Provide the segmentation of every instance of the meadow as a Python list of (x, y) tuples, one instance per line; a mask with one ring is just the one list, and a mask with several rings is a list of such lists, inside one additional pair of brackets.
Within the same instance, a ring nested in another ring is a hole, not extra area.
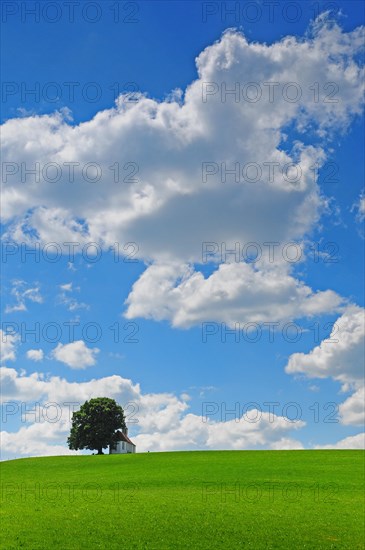
[(312, 451), (206, 451), (90, 456), (51, 457), (19, 459), (1, 463), (1, 547), (7, 550), (91, 549), (220, 549), (364, 549), (364, 452), (353, 450), (316, 450)]

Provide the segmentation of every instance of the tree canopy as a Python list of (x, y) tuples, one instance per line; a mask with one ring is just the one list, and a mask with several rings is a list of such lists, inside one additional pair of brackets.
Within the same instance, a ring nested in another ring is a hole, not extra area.
[(103, 454), (103, 449), (116, 442), (116, 430), (126, 428), (124, 412), (122, 407), (116, 403), (114, 399), (103, 397), (98, 397), (85, 402), (81, 407), (79, 411), (73, 413), (71, 431), (67, 441), (70, 449), (75, 450), (84, 449), (97, 450), (99, 454)]

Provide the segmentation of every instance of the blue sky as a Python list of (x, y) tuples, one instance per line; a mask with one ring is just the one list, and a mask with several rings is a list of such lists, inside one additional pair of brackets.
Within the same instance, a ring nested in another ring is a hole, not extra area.
[[(4, 352), (3, 375), (3, 458), (66, 452), (67, 420), (63, 403), (106, 394), (123, 404), (136, 403), (138, 423), (129, 427), (139, 451), (196, 448), (313, 448), (319, 446), (358, 447), (363, 445), (362, 379), (364, 239), (362, 59), (360, 26), (364, 23), (362, 2), (279, 2), (271, 22), (267, 3), (257, 2), (247, 11), (243, 2), (235, 16), (223, 13), (234, 3), (170, 2), (119, 2), (119, 23), (109, 1), (98, 4), (100, 12), (86, 11), (87, 1), (76, 9), (73, 23), (61, 2), (58, 21), (52, 24), (53, 10), (40, 12), (38, 22), (20, 4), (14, 1), (3, 15), (3, 89), (2, 112), (5, 171), (3, 213), (2, 320)], [(274, 159), (301, 165), (300, 192), (293, 191), (279, 176), (274, 185), (223, 181), (221, 163), (263, 166)], [(102, 166), (103, 176), (98, 183), (65, 180), (38, 182), (27, 176), (21, 182), (21, 165), (71, 162)], [(221, 87), (255, 82), (264, 92), (267, 79), (281, 86), (294, 81), (304, 94), (298, 102), (262, 99), (256, 103), (221, 99)], [(254, 263), (219, 258), (204, 264), (200, 252), (204, 242), (226, 243), (228, 250), (236, 241), (261, 245), (262, 257)], [(63, 415), (59, 422), (35, 422), (32, 414), (22, 423), (21, 403), (32, 405), (59, 402)], [(123, 177), (137, 166), (137, 182), (112, 183), (110, 165), (120, 162)], [(304, 251), (300, 262), (288, 262), (280, 252), (291, 242)], [(242, 410), (259, 408), (263, 411), (260, 423), (241, 418)], [(241, 332), (254, 322), (262, 336), (254, 343)], [(202, 180), (203, 162), (218, 169), (205, 185)], [(135, 243), (127, 252), (136, 251), (135, 262), (124, 261), (123, 245)], [(311, 20), (318, 11), (333, 9), (310, 30)], [(208, 402), (217, 404), (207, 423), (201, 415)], [(206, 82), (217, 83), (217, 91), (201, 99)], [(264, 242), (279, 242), (272, 263)], [(322, 101), (333, 89), (324, 86), (336, 84), (336, 103)], [(302, 422), (287, 421), (294, 413), (287, 403), (295, 403)], [(64, 242), (79, 242), (74, 259), (66, 249)], [(274, 422), (268, 419), (268, 401), (277, 403)], [(222, 342), (222, 324), (237, 331)], [(290, 324), (301, 331), (298, 338), (282, 330)], [(313, 83), (319, 82), (320, 102), (313, 101)], [(335, 323), (338, 342), (326, 342)], [(277, 323), (271, 343), (266, 323)], [(239, 402), (239, 414), (223, 416), (224, 409), (233, 410)], [(317, 180), (309, 166), (320, 162)], [(38, 325), (38, 338), (24, 332)], [(95, 243), (100, 258), (93, 258), (90, 243)], [(203, 341), (205, 322), (213, 333)], [(63, 253), (55, 259), (51, 242)], [(115, 92), (135, 95), (122, 95), (115, 109)], [(69, 322), (74, 323), (75, 335), (69, 338)], [(109, 250), (118, 241), (120, 256)], [(97, 325), (100, 335), (95, 339), (92, 324)], [(96, 91), (98, 99), (87, 100)]]

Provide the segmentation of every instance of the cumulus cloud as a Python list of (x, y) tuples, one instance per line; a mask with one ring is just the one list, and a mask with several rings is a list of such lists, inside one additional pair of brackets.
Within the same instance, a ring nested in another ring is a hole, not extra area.
[(1, 341), (0, 350), (0, 359), (1, 363), (8, 361), (14, 361), (16, 357), (16, 346), (19, 339), (19, 335), (7, 333), (0, 329), (0, 343)]
[[(346, 33), (322, 15), (304, 38), (287, 37), (271, 45), (249, 42), (240, 32), (230, 31), (196, 57), (197, 76), (185, 91), (158, 102), (141, 94), (136, 102), (129, 102), (121, 95), (114, 107), (98, 113), (93, 119), (74, 126), (60, 113), (7, 120), (3, 127), (3, 156), (7, 173), (4, 184), (3, 214), (7, 227), (6, 237), (27, 242), (33, 238), (42, 242), (96, 242), (107, 248), (118, 242), (123, 253), (124, 243), (134, 243), (135, 257), (152, 264), (186, 265), (200, 263), (202, 242), (247, 243), (283, 242), (303, 239), (312, 230), (326, 204), (313, 171), (313, 164), (322, 165), (326, 160), (325, 146), (334, 131), (344, 131), (363, 108), (362, 78), (364, 73), (357, 56), (363, 45), (363, 28)], [(288, 280), (300, 312), (313, 309), (323, 311), (327, 302), (330, 311), (337, 297), (308, 290), (305, 300), (295, 280)], [(206, 289), (233, 271), (231, 267), (200, 283), (200, 299)], [(22, 182), (21, 163), (33, 168), (39, 162), (40, 178), (27, 177), (27, 186)], [(176, 324), (189, 324), (193, 311), (174, 313)], [(131, 296), (128, 315), (140, 308)], [(301, 133), (312, 138), (312, 144), (296, 139)], [(288, 126), (298, 131), (294, 141), (287, 133)], [(200, 275), (196, 272), (189, 284), (198, 284)], [(169, 303), (160, 297), (161, 308), (169, 310)], [(239, 176), (224, 172), (234, 169)], [(203, 309), (210, 308), (204, 300)], [(312, 88), (317, 81), (318, 90)]]
[(291, 438), (284, 437), (276, 441), (270, 445), (270, 449), (273, 450), (299, 450), (304, 449), (304, 448), (303, 444), (299, 441)]
[(347, 399), (339, 406), (339, 411), (342, 424), (349, 425), (359, 425), (363, 426), (365, 423), (365, 388), (363, 387), (359, 389)]
[(141, 450), (164, 451), (178, 450), (227, 449), (237, 450), (242, 449), (278, 449), (282, 443), (285, 448), (302, 448), (301, 442), (285, 437), (286, 432), (304, 427), (304, 422), (300, 421), (290, 425), (288, 419), (281, 417), (269, 418), (269, 413), (262, 413), (260, 419), (254, 423), (247, 422), (244, 418), (222, 422), (209, 421), (204, 424), (201, 417), (193, 414), (186, 414), (173, 429), (170, 429), (162, 434), (157, 431), (150, 433), (140, 433), (133, 439)]
[(42, 361), (44, 357), (44, 353), (42, 349), (31, 349), (27, 351), (26, 355), (28, 359), (38, 362), (38, 361)]
[(347, 391), (353, 389), (357, 390), (339, 406), (340, 422), (345, 425), (363, 425), (365, 421), (364, 364), (365, 351), (364, 346), (365, 327), (364, 320), (364, 309), (354, 305), (347, 308), (343, 314), (336, 322), (329, 338), (322, 341), (320, 345), (314, 348), (308, 353), (295, 353), (291, 355), (285, 369), (288, 374), (303, 374), (309, 378), (326, 378), (330, 377), (342, 384), (342, 390)]
[(235, 323), (279, 321), (316, 315), (337, 310), (343, 301), (339, 295), (332, 291), (314, 292), (307, 286), (287, 273), (285, 269), (258, 270), (251, 264), (239, 263), (222, 264), (207, 278), (200, 272), (195, 271), (185, 265), (181, 266), (170, 264), (155, 264), (149, 267), (134, 285), (126, 301), (128, 307), (125, 314), (127, 318), (142, 317), (152, 318), (156, 320), (169, 320), (175, 327), (188, 327), (206, 321), (220, 321), (234, 327)]
[(52, 353), (52, 355), (55, 359), (64, 363), (74, 369), (83, 369), (87, 367), (95, 365), (96, 361), (96, 355), (101, 351), (97, 348), (88, 348), (83, 340), (80, 340), (66, 344), (59, 343)]
[(344, 389), (352, 385), (359, 387), (363, 386), (364, 376), (364, 336), (365, 332), (364, 321), (364, 309), (354, 305), (348, 307), (342, 316), (338, 318), (333, 327), (330, 337), (322, 341), (320, 345), (316, 347), (308, 353), (295, 353), (291, 355), (285, 370), (290, 374), (303, 374), (311, 378), (325, 378), (330, 377), (344, 384)]
[(1, 449), (1, 459), (28, 456), (49, 456), (72, 455), (80, 454), (80, 451), (70, 451), (67, 446), (62, 443), (69, 434), (69, 424), (61, 421), (56, 424), (47, 422), (35, 423), (28, 426), (24, 426), (16, 432), (1, 431), (0, 436), (2, 444)]
[(27, 358), (33, 361), (39, 362), (37, 361), (42, 361), (44, 357), (44, 353), (42, 349), (31, 349), (26, 352), (26, 354)]
[[(249, 43), (241, 33), (231, 31), (201, 53), (196, 60), (198, 77), (185, 91), (183, 101), (169, 100), (158, 102), (143, 96), (133, 103), (118, 100), (115, 108), (98, 113), (94, 119), (73, 127), (59, 114), (11, 119), (3, 127), (4, 161), (12, 162), (40, 163), (41, 167), (52, 161), (64, 168), (56, 186), (46, 180), (57, 176), (52, 168), (37, 181), (22, 184), (20, 170), (5, 181), (3, 214), (6, 220), (18, 219), (16, 236), (24, 235), (27, 225), (36, 228), (40, 240), (60, 242), (85, 239), (108, 243), (136, 241), (142, 258), (179, 258), (191, 261), (199, 258), (201, 242), (205, 240), (235, 242), (279, 240), (301, 236), (317, 218), (321, 200), (311, 167), (316, 160), (324, 161), (323, 150), (295, 142), (290, 154), (281, 145), (287, 126), (293, 122), (299, 130), (308, 132), (311, 126), (325, 134), (335, 127), (345, 128), (362, 107), (362, 70), (355, 61), (362, 44), (362, 29), (343, 34), (338, 26), (322, 19), (306, 39), (286, 38), (272, 45)], [(242, 166), (255, 162), (265, 171), (255, 184), (221, 184), (220, 174), (202, 181), (202, 162), (226, 163), (228, 168), (238, 161)], [(280, 175), (272, 179), (262, 163), (278, 162), (280, 166), (295, 161), (303, 174), (295, 185)], [(88, 162), (98, 163), (103, 171), (102, 185), (84, 181), (81, 168)], [(120, 158), (120, 150), (133, 165), (122, 171), (123, 184), (114, 182), (115, 172), (107, 168)], [(259, 101), (245, 100), (244, 85), (253, 81), (263, 91)], [(334, 100), (324, 101), (326, 94), (323, 86), (331, 81), (337, 86)], [(296, 101), (290, 101), (288, 82), (293, 82), (302, 96)], [(78, 162), (72, 186), (64, 162)], [(317, 102), (309, 86), (318, 81), (321, 95)], [(237, 97), (231, 94), (224, 98), (224, 91), (233, 89), (240, 84)], [(272, 90), (263, 83), (277, 83)], [(208, 94), (209, 85), (217, 91)]]
[(53, 402), (61, 404), (68, 402), (74, 402), (79, 405), (91, 397), (97, 397), (104, 395), (116, 399), (122, 405), (138, 397), (140, 389), (138, 384), (133, 385), (131, 380), (125, 379), (117, 375), (92, 380), (85, 382), (70, 382), (63, 378), (55, 376), (46, 376), (42, 373), (37, 372), (27, 375), (24, 372), (20, 373), (15, 369), (6, 367), (2, 367), (0, 372), (1, 376), (2, 390), (2, 399), (5, 401), (24, 401), (29, 400), (47, 402)]
[(358, 435), (352, 436), (347, 437), (341, 440), (336, 443), (327, 445), (317, 446), (314, 448), (321, 449), (365, 449), (365, 433), (359, 433)]
[[(78, 409), (85, 400), (102, 395), (113, 398), (124, 407), (133, 442), (137, 444), (138, 452), (154, 451), (228, 449), (302, 449), (304, 444), (292, 437), (292, 433), (304, 427), (305, 423), (301, 421), (292, 422), (285, 417), (252, 409), (249, 413), (228, 421), (220, 421), (189, 413), (189, 395), (178, 396), (168, 393), (144, 394), (139, 385), (117, 375), (77, 383), (58, 377), (46, 377), (42, 373), (20, 374), (14, 369), (2, 368), (0, 372), (2, 384), (4, 404), (11, 402), (12, 406), (6, 413), (10, 419), (14, 416), (14, 403), (27, 399), (38, 403), (40, 408), (36, 423), (32, 405), (24, 409), (32, 412), (23, 414), (23, 420), (28, 423), (17, 432), (9, 432), (5, 431), (1, 434), (3, 446), (3, 457), (8, 458), (12, 456), (33, 456), (69, 453), (66, 444), (72, 412)], [(359, 434), (345, 439), (335, 444), (315, 448), (363, 448), (363, 435)], [(20, 405), (17, 413), (23, 411)]]
[[(20, 374), (14, 369), (2, 368), (0, 372), (3, 390), (2, 395), (4, 404), (11, 402), (12, 406), (5, 413), (9, 419), (22, 411), (21, 406), (14, 409), (14, 404), (24, 399), (36, 401), (40, 406), (37, 423), (34, 413), (25, 414), (24, 419), (29, 425), (21, 428), (17, 433), (3, 432), (2, 439), (5, 455), (22, 454), (27, 456), (42, 454), (64, 454), (66, 447), (66, 439), (69, 432), (71, 414), (73, 410), (77, 410), (85, 400), (102, 395), (113, 398), (124, 407), (129, 428), (135, 433), (131, 436), (137, 445), (139, 453), (150, 450), (159, 451), (186, 449), (220, 449), (287, 448), (302, 448), (301, 443), (290, 437), (290, 433), (303, 427), (305, 423), (299, 420), (294, 423), (285, 417), (254, 410), (248, 415), (228, 421), (216, 421), (188, 412), (189, 395), (178, 396), (168, 393), (144, 394), (139, 385), (117, 375), (101, 378), (79, 383), (71, 382), (59, 377), (45, 377), (42, 373)], [(51, 408), (47, 408), (46, 404), (53, 404)], [(47, 420), (57, 418), (57, 422)], [(40, 447), (36, 444), (39, 439)]]
[[(139, 178), (127, 178), (123, 185), (114, 185), (114, 171), (105, 171), (102, 185), (91, 185), (75, 175), (76, 185), (68, 185), (68, 193), (64, 193), (63, 185), (51, 185), (43, 180), (20, 186), (20, 173), (9, 179), (6, 189), (5, 217), (17, 216), (29, 210), (29, 205), (44, 204), (43, 210), (34, 212), (40, 235), (55, 237), (58, 226), (41, 226), (48, 209), (53, 209), (53, 219), (77, 234), (85, 231), (99, 238), (126, 234), (145, 236), (144, 254), (158, 256), (167, 248), (170, 255), (192, 256), (194, 247), (190, 239), (193, 234), (203, 237), (202, 232), (227, 240), (225, 236), (257, 237), (260, 228), (255, 219), (260, 220), (256, 206), (267, 214), (267, 230), (261, 229), (269, 237), (301, 233), (316, 216), (317, 189), (309, 175), (311, 164), (319, 154), (311, 147), (301, 146), (293, 152), (301, 162), (305, 174), (297, 186), (289, 184), (281, 176), (270, 182), (267, 174), (264, 188), (259, 185), (217, 185), (217, 178), (202, 184), (201, 161), (277, 161), (281, 163), (294, 160), (280, 148), (284, 129), (291, 121), (302, 126), (307, 119), (322, 130), (349, 123), (353, 115), (360, 112), (363, 99), (361, 85), (362, 72), (354, 59), (362, 44), (362, 32), (359, 28), (350, 33), (342, 33), (339, 27), (325, 21), (318, 25), (313, 37), (306, 40), (289, 37), (270, 46), (249, 42), (239, 32), (227, 32), (219, 41), (205, 49), (196, 60), (199, 78), (186, 89), (183, 103), (174, 101), (157, 102), (142, 96), (133, 105), (119, 100), (115, 108), (98, 113), (94, 119), (75, 127), (67, 124), (60, 114), (12, 119), (3, 124), (5, 158), (33, 162), (94, 161), (105, 167), (115, 153), (115, 160), (120, 158), (119, 151), (124, 150), (126, 160), (141, 160), (139, 150), (143, 150), (143, 162), (137, 162), (140, 169)], [(234, 88), (236, 82), (243, 84), (256, 81), (266, 91), (262, 100), (256, 102), (238, 101), (232, 93), (222, 102), (222, 90)], [(334, 81), (342, 92), (339, 101), (315, 101), (309, 86), (317, 80), (322, 88), (325, 83)], [(294, 82), (302, 91), (302, 97), (296, 102), (285, 101), (283, 90), (288, 82)], [(277, 92), (271, 102), (268, 88), (263, 82), (278, 82)], [(208, 95), (205, 102), (203, 92), (209, 82), (218, 86), (218, 92)], [(86, 222), (71, 222), (72, 216), (82, 215)], [(222, 210), (221, 206), (230, 200), (228, 217)], [(154, 225), (154, 234), (150, 235), (145, 228)], [(183, 226), (185, 230), (183, 239), (178, 232)], [(227, 223), (227, 234), (221, 233)], [(25, 196), (30, 199), (26, 205)]]

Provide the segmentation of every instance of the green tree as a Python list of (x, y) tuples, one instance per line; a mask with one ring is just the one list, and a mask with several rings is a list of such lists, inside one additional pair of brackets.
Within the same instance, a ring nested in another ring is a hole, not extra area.
[(71, 431), (67, 441), (69, 448), (73, 450), (84, 449), (97, 450), (99, 454), (103, 454), (103, 448), (116, 442), (116, 430), (126, 428), (124, 412), (121, 406), (117, 404), (115, 400), (104, 397), (98, 397), (85, 402), (81, 407), (79, 411), (73, 413)]

